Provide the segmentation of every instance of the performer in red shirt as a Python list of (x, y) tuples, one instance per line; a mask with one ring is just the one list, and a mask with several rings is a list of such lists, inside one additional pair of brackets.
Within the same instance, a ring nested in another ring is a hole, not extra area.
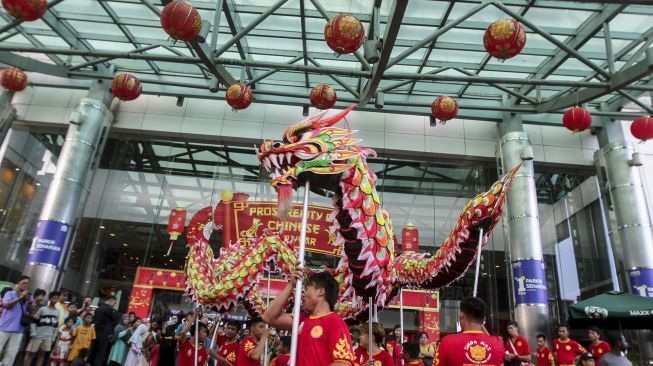
[(280, 343), (278, 349), (277, 348), (278, 356), (270, 361), (270, 366), (288, 366), (290, 362), (290, 356), (289, 356), (291, 345), (291, 337), (287, 336), (283, 336), (285, 337), (281, 337)]
[(507, 326), (507, 329), (509, 336), (505, 341), (505, 350), (506, 348), (505, 360), (512, 364), (525, 364), (525, 366), (529, 364), (531, 360), (531, 350), (528, 341), (522, 336), (519, 333), (518, 323), (514, 321), (510, 321)]
[[(338, 298), (338, 284), (329, 272), (321, 272), (310, 275), (304, 282), (303, 313), (300, 317), (300, 325), (298, 337), (297, 366), (321, 366), (352, 365), (354, 361), (351, 337), (348, 329), (345, 323), (333, 310)], [(292, 330), (292, 315), (283, 313), (284, 305), (293, 293), (296, 281), (303, 277), (303, 272), (299, 270), (292, 273), (288, 284), (270, 304), (263, 315), (263, 319), (269, 324), (279, 329)]]
[(402, 365), (402, 348), (401, 346), (403, 341), (401, 338), (401, 329), (399, 323), (393, 327), (393, 338), (386, 342), (385, 348), (392, 357), (395, 365), (400, 366)]
[(486, 305), (482, 299), (475, 297), (469, 297), (462, 300), (460, 304), (460, 322), (463, 332), (461, 333), (448, 335), (442, 339), (436, 357), (438, 366), (460, 366), (472, 364), (477, 365), (486, 365), (503, 366), (505, 356), (504, 353), (505, 350), (499, 337), (493, 336), (486, 333), (483, 324), (485, 320), (485, 313)]
[(265, 343), (267, 342), (268, 332), (264, 322), (259, 318), (255, 318), (250, 320), (248, 324), (249, 334), (241, 343), (238, 349), (236, 364), (236, 366), (260, 366), (261, 361), (264, 356)]
[(225, 327), (225, 334), (218, 344), (219, 350), (217, 353), (209, 351), (211, 355), (216, 358), (219, 366), (235, 366), (236, 364), (239, 345), (236, 337), (240, 328), (240, 323), (233, 321), (228, 321)]
[(369, 345), (369, 323), (366, 323), (360, 326), (360, 338), (359, 340), (360, 346), (354, 353), (356, 365), (368, 365), (368, 361), (371, 366), (395, 366), (395, 364), (390, 353), (380, 347), (383, 342), (385, 330), (380, 323), (372, 323), (372, 348), (371, 352), (373, 361), (369, 361), (369, 355), (368, 351)]
[(606, 342), (601, 340), (601, 329), (595, 326), (590, 326), (588, 333), (588, 337), (591, 342), (589, 349), (590, 353), (592, 353), (595, 359), (595, 364), (599, 366), (602, 356), (611, 351), (611, 346)]
[(536, 335), (537, 349), (537, 356), (538, 354), (537, 362), (537, 366), (555, 366), (553, 354), (550, 349), (546, 345), (546, 335), (539, 333)]
[[(192, 315), (188, 315), (186, 323), (180, 334), (178, 341), (178, 359), (177, 366), (195, 366), (195, 348), (196, 342), (198, 346), (197, 348), (198, 360), (197, 365), (202, 366), (206, 365), (208, 358), (207, 350), (203, 347), (204, 341), (208, 332), (205, 323), (198, 323), (199, 327), (197, 331), (198, 336), (195, 340), (195, 320), (197, 313)], [(189, 340), (186, 335), (189, 331), (192, 336)]]
[(403, 352), (402, 356), (403, 358), (403, 366), (424, 366), (424, 363), (418, 358), (421, 352), (419, 343), (415, 342), (407, 342), (402, 344)]
[(553, 340), (552, 344), (555, 357), (559, 366), (573, 366), (575, 362), (576, 357), (586, 352), (586, 350), (578, 343), (568, 338), (569, 328), (565, 325), (558, 326), (558, 332), (559, 338)]

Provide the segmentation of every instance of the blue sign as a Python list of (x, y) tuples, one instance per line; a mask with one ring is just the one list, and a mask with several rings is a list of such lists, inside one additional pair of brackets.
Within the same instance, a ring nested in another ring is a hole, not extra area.
[(49, 220), (42, 220), (38, 222), (26, 262), (30, 263), (59, 266), (61, 256), (67, 237), (69, 229), (68, 225), (60, 222)]
[(653, 268), (636, 268), (629, 271), (631, 290), (633, 294), (645, 297), (653, 297)]
[(544, 262), (541, 260), (528, 259), (524, 260), (512, 261), (513, 281), (516, 305), (525, 304), (541, 304), (546, 305), (548, 301), (545, 272), (544, 267)]

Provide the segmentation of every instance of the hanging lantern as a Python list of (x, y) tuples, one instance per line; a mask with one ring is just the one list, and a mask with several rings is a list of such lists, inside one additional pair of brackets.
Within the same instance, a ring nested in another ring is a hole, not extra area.
[(653, 139), (653, 118), (649, 116), (645, 116), (639, 118), (634, 121), (630, 128), (633, 136), (643, 142), (645, 142), (650, 139)]
[(456, 99), (446, 96), (440, 96), (434, 100), (431, 107), (432, 113), (435, 117), (441, 124), (445, 124), (445, 122), (452, 119), (456, 117), (458, 112), (458, 105)]
[(166, 5), (161, 13), (160, 20), (161, 25), (165, 32), (170, 35), (170, 37), (176, 40), (187, 41), (193, 40), (200, 32), (202, 24), (202, 20), (198, 10), (189, 3), (185, 1), (172, 1)]
[(186, 215), (186, 209), (181, 207), (176, 207), (171, 211), (167, 228), (167, 231), (170, 237), (170, 245), (167, 254), (169, 256), (174, 242), (183, 232), (185, 227)]
[(312, 106), (318, 109), (324, 110), (332, 108), (334, 106), (337, 99), (337, 95), (334, 89), (330, 85), (326, 84), (318, 84), (310, 91), (309, 97)]
[(365, 37), (365, 31), (363, 25), (358, 18), (351, 14), (340, 14), (335, 17), (330, 19), (324, 29), (324, 35), (327, 45), (335, 52), (339, 54), (349, 54), (358, 50), (364, 41)]
[(417, 251), (419, 244), (419, 233), (416, 227), (412, 223), (408, 223), (402, 230), (402, 252), (413, 251)]
[(113, 80), (111, 89), (114, 96), (124, 101), (130, 101), (135, 99), (139, 97), (141, 93), (142, 89), (141, 82), (137, 78), (130, 74), (124, 73), (115, 76)]
[(17, 68), (13, 67), (8, 67), (1, 70), (0, 73), (0, 84), (6, 89), (13, 92), (18, 92), (23, 90), (26, 88), (28, 81), (26, 74), (21, 70)]
[(41, 18), (47, 9), (47, 0), (2, 0), (2, 4), (7, 13), (8, 13), (14, 18), (21, 21), (33, 21)]
[(253, 97), (251, 89), (243, 83), (237, 83), (230, 86), (229, 87), (226, 92), (226, 100), (229, 105), (235, 110), (240, 110), (248, 108), (251, 103), (252, 103)]
[(520, 23), (513, 19), (503, 19), (493, 22), (486, 30), (483, 39), (483, 43), (486, 50), (490, 55), (501, 60), (509, 59), (519, 54), (525, 46), (526, 40), (526, 35)]
[(586, 130), (590, 127), (592, 120), (591, 114), (586, 109), (579, 107), (573, 107), (566, 111), (563, 116), (563, 123), (567, 129), (571, 130), (575, 133), (581, 132)]

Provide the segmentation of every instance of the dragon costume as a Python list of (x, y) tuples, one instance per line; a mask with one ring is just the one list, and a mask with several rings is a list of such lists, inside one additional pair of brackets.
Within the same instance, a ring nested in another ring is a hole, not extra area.
[[(489, 190), (476, 196), (467, 203), (452, 230), (435, 255), (411, 252), (395, 257), (392, 220), (384, 209), (376, 187), (376, 175), (369, 169), (366, 159), (375, 154), (373, 150), (357, 146), (358, 141), (352, 138), (353, 130), (335, 127), (354, 106), (328, 117), (322, 112), (287, 128), (283, 133), (282, 141), (264, 141), (257, 150), (258, 160), (272, 175), (271, 183), (278, 194), (278, 210), (281, 218), (291, 205), (292, 192), (310, 181), (311, 191), (332, 198), (334, 208), (332, 215), (337, 244), (343, 247), (343, 255), (337, 269), (331, 271), (340, 285), (340, 297), (337, 310), (347, 321), (361, 320), (370, 301), (381, 309), (390, 302), (400, 287), (435, 289), (445, 286), (463, 275), (478, 253), (479, 230), (484, 229), (482, 240), (484, 246), (492, 230), (500, 218), (505, 197), (520, 166), (514, 168), (492, 185)], [(260, 315), (265, 307), (255, 284), (267, 265), (274, 265), (284, 273), (291, 272), (297, 262), (293, 244), (284, 242), (281, 233), (266, 231), (251, 244), (242, 241), (231, 247), (223, 249), (219, 257), (215, 258), (208, 243), (206, 227), (211, 221), (211, 208), (207, 207), (194, 216), (188, 228), (189, 246), (186, 269), (189, 294), (200, 303), (226, 310), (237, 302), (243, 302), (252, 315)]]

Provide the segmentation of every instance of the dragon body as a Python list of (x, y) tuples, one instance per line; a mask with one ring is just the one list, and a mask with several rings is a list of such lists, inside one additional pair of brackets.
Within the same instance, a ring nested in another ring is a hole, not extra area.
[[(383, 208), (376, 186), (376, 175), (369, 168), (365, 160), (375, 151), (357, 146), (358, 141), (352, 138), (353, 130), (334, 127), (354, 106), (326, 118), (323, 112), (287, 128), (284, 132), (282, 141), (264, 141), (257, 151), (258, 160), (272, 175), (272, 185), (278, 193), (280, 216), (291, 206), (292, 191), (310, 182), (311, 191), (332, 198), (334, 209), (332, 213), (337, 245), (343, 248), (341, 261), (336, 269), (331, 270), (340, 285), (340, 299), (337, 309), (341, 316), (353, 323), (363, 319), (367, 306), (372, 302), (381, 309), (388, 304), (401, 287), (435, 289), (446, 286), (463, 275), (478, 254), (479, 230), (483, 229), (482, 246), (486, 243), (492, 230), (500, 218), (506, 195), (519, 166), (513, 169), (492, 185), (489, 190), (476, 196), (467, 203), (450, 234), (435, 255), (411, 252), (395, 257), (392, 223), (390, 216)], [(189, 252), (186, 264), (188, 293), (201, 304), (227, 310), (237, 302), (242, 302), (253, 315), (260, 315), (264, 309), (263, 301), (255, 285), (267, 266), (274, 264), (283, 274), (294, 270), (297, 261), (293, 243), (283, 242), (281, 233), (265, 231), (250, 244), (243, 243), (222, 250), (221, 256), (215, 258), (209, 245), (205, 228), (210, 221), (210, 207), (198, 212), (189, 225), (188, 232)]]

